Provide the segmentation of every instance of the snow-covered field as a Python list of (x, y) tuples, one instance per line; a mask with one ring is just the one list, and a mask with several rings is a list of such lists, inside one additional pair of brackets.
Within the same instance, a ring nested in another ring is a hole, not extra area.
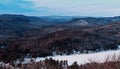
[[(110, 59), (108, 60), (111, 61), (115, 58), (113, 58), (114, 54), (117, 58), (118, 55), (120, 58), (120, 50), (112, 50), (108, 51), (105, 51), (96, 53), (86, 54), (79, 54), (67, 55), (59, 56), (61, 55), (53, 56), (49, 56), (45, 58), (53, 58), (55, 60), (60, 60), (58, 61), (63, 60), (67, 60), (68, 61), (68, 65), (72, 65), (74, 61), (75, 62), (76, 61), (79, 65), (89, 63), (92, 61), (99, 62), (97, 63), (102, 63), (106, 61), (106, 59)], [(41, 61), (46, 59), (44, 58), (39, 58), (39, 57), (35, 59), (36, 61), (37, 62), (41, 60)], [(25, 59), (26, 62), (24, 63), (29, 62), (30, 59), (26, 58)], [(109, 56), (109, 57), (108, 58), (108, 56)]]

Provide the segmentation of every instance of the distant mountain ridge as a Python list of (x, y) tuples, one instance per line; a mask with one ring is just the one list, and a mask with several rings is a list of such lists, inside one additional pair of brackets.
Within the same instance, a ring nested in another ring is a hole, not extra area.
[(104, 24), (109, 23), (120, 20), (120, 16), (114, 17), (89, 17), (75, 16), (39, 16), (41, 17), (32, 16), (18, 15), (7, 14), (3, 14), (1, 15), (0, 16), (0, 23), (3, 22), (9, 21), (9, 22), (13, 23), (17, 22), (17, 23), (21, 22), (19, 23), (29, 23), (27, 24), (31, 23), (29, 24), (43, 25), (50, 25), (63, 24), (76, 23), (77, 21), (77, 25), (79, 20), (81, 23), (81, 20), (85, 22), (85, 21), (89, 24)]
[[(120, 16), (114, 17), (89, 17), (73, 16), (39, 16), (41, 17), (31, 16), (19, 15), (13, 14), (15, 15), (11, 14), (4, 14), (0, 15), (0, 34), (8, 33), (21, 32), (19, 33), (26, 31), (37, 29), (39, 30), (45, 27), (47, 27), (49, 27), (44, 30), (46, 33), (46, 31), (50, 33), (54, 31), (54, 32), (60, 30), (64, 30), (64, 28), (74, 28), (73, 26), (82, 26), (91, 25), (102, 25), (112, 23), (118, 21), (120, 21)], [(71, 26), (73, 27), (69, 27), (70, 25)]]

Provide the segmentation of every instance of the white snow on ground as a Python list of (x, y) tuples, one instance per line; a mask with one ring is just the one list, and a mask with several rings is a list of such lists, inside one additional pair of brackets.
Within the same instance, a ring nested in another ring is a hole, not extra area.
[(118, 49), (120, 49), (120, 45), (118, 45)]
[[(76, 62), (80, 65), (83, 64), (90, 63), (90, 61), (94, 61), (100, 63), (102, 63), (106, 61), (106, 58), (107, 60), (109, 55), (109, 61), (112, 61), (113, 58), (111, 57), (115, 56), (113, 55), (120, 56), (120, 50), (111, 50), (109, 51), (105, 51), (96, 53), (86, 54), (79, 54), (67, 55), (59, 56), (61, 55), (53, 56), (49, 56), (45, 58), (53, 58), (55, 60), (60, 60), (58, 61), (63, 60), (67, 60), (68, 61), (68, 65), (72, 65), (74, 63), (72, 62), (78, 61)], [(36, 62), (39, 62), (41, 59), (41, 61), (46, 59), (44, 58), (38, 58), (40, 57), (36, 58)], [(30, 60), (28, 59), (24, 59), (27, 60), (26, 62)]]

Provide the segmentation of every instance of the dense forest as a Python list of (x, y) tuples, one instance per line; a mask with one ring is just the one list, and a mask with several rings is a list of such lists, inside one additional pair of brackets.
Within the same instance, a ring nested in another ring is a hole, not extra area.
[[(64, 54), (72, 54), (74, 50), (75, 51), (79, 51), (81, 53), (89, 53), (87, 52), (92, 51), (97, 52), (102, 50), (117, 49), (119, 44), (120, 44), (120, 24), (119, 22), (117, 23), (111, 24), (103, 26), (100, 26), (96, 28), (86, 29), (88, 28), (80, 29), (72, 29), (62, 30), (55, 32), (47, 34), (43, 36), (42, 37), (40, 33), (38, 36), (30, 37), (26, 37), (26, 36), (6, 39), (0, 40), (0, 46), (1, 44), (0, 53), (1, 58), (0, 56), (1, 61), (4, 61), (9, 62), (9, 61), (24, 57), (28, 54), (30, 54), (30, 57), (43, 57), (47, 56), (52, 55), (53, 52), (57, 52), (56, 53), (61, 55)], [(32, 32), (26, 32), (23, 34), (34, 34), (33, 30)]]
[[(60, 55), (65, 54), (70, 55), (68, 54), (73, 54), (74, 52), (85, 53), (89, 53), (90, 51), (95, 52), (103, 51), (104, 50), (108, 50), (113, 49), (111, 50), (117, 49), (119, 44), (120, 44), (120, 24), (119, 17), (107, 18), (74, 18), (68, 21), (66, 20), (58, 23), (60, 24), (58, 25), (56, 20), (54, 23), (55, 24), (45, 25), (49, 22), (45, 22), (45, 20), (46, 18), (31, 17), (20, 15), (1, 15), (0, 18), (0, 61), (6, 62), (10, 62), (15, 60), (17, 59), (21, 59), (27, 56), (32, 57), (44, 57), (52, 55), (55, 53)], [(99, 23), (95, 24), (96, 23), (90, 24), (93, 22), (98, 22), (96, 21), (100, 21)], [(103, 24), (99, 24), (102, 22), (103, 22)], [(80, 23), (79, 25), (77, 24)], [(86, 23), (87, 21), (87, 25)]]

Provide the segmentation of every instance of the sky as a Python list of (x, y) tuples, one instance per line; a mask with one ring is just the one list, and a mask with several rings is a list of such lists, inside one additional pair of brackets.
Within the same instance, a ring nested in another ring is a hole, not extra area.
[(120, 14), (120, 0), (0, 0), (0, 14), (20, 14), (34, 16), (119, 16)]

